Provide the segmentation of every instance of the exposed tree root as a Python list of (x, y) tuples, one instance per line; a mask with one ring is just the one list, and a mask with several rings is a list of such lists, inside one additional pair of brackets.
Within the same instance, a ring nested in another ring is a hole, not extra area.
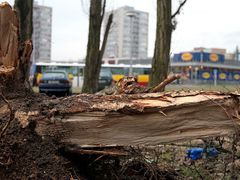
[(0, 96), (5, 103), (7, 104), (8, 108), (10, 111), (10, 115), (9, 119), (6, 124), (2, 129), (0, 133), (0, 139), (1, 139), (7, 129), (12, 121), (14, 120), (15, 116), (14, 111), (12, 107), (8, 101), (5, 97), (1, 91)]

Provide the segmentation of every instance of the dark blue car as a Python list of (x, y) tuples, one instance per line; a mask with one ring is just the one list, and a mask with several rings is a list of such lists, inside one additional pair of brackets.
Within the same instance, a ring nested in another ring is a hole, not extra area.
[(60, 93), (66, 95), (70, 95), (72, 92), (72, 85), (70, 81), (68, 80), (68, 76), (66, 72), (64, 71), (59, 71), (55, 70), (57, 71), (48, 71), (44, 72), (39, 84), (39, 91), (40, 93), (53, 94)]
[(112, 72), (111, 74), (110, 69), (104, 69), (100, 71), (99, 79), (98, 82), (98, 86), (97, 90), (99, 91), (105, 88), (106, 87), (111, 85), (112, 83)]

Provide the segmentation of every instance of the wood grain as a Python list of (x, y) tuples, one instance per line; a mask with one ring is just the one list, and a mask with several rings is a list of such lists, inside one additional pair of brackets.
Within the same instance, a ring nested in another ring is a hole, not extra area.
[(68, 144), (72, 144), (80, 146), (108, 146), (113, 144), (122, 146), (135, 145), (155, 145), (170, 142), (205, 137), (226, 135), (238, 131), (239, 126), (238, 111), (239, 106), (238, 95), (224, 94), (213, 92), (207, 92), (173, 93), (171, 94), (167, 93), (165, 94), (157, 93), (130, 95), (103, 96), (89, 95), (84, 94), (62, 99), (61, 103), (56, 107), (56, 111), (62, 116), (56, 116), (58, 119), (62, 117), (63, 126), (66, 128), (69, 134), (63, 141)]

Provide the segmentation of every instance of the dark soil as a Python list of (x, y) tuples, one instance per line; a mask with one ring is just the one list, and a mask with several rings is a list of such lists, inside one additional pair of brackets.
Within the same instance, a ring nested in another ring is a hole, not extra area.
[[(37, 135), (35, 131), (35, 126), (36, 122), (32, 121), (26, 128), (21, 128), (19, 123), (15, 118), (11, 123), (4, 135), (0, 140), (0, 179), (70, 179), (72, 173), (70, 163), (67, 159), (61, 156), (58, 151), (61, 145), (54, 138), (48, 137), (43, 138)], [(43, 102), (48, 99), (46, 96), (35, 94), (23, 98), (19, 98), (9, 101), (14, 110), (34, 110), (39, 109), (42, 103)], [(0, 115), (0, 129), (4, 126), (9, 119), (9, 113), (5, 113)], [(4, 105), (3, 101), (0, 102), (0, 107)]]

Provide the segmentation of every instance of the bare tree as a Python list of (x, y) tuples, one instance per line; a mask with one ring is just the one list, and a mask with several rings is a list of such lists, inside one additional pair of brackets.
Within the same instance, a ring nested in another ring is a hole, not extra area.
[(84, 72), (84, 81), (83, 85), (82, 92), (87, 93), (95, 93), (97, 90), (97, 86), (102, 60), (102, 59), (106, 44), (109, 30), (111, 25), (113, 16), (112, 14), (109, 16), (107, 26), (104, 34), (103, 41), (101, 48), (100, 49), (101, 28), (104, 15), (105, 14), (106, 0), (91, 0), (90, 3), (89, 24), (89, 31), (88, 38), (87, 53)]
[(177, 14), (179, 14), (182, 7), (183, 7), (187, 0), (182, 1), (174, 14), (173, 15), (171, 11), (172, 7), (172, 1), (170, 0), (157, 0), (157, 17), (156, 36), (154, 54), (152, 62), (152, 70), (150, 76), (150, 86), (155, 86), (167, 78), (169, 66), (170, 58), (171, 37), (172, 33), (176, 26), (174, 18), (175, 18)]

